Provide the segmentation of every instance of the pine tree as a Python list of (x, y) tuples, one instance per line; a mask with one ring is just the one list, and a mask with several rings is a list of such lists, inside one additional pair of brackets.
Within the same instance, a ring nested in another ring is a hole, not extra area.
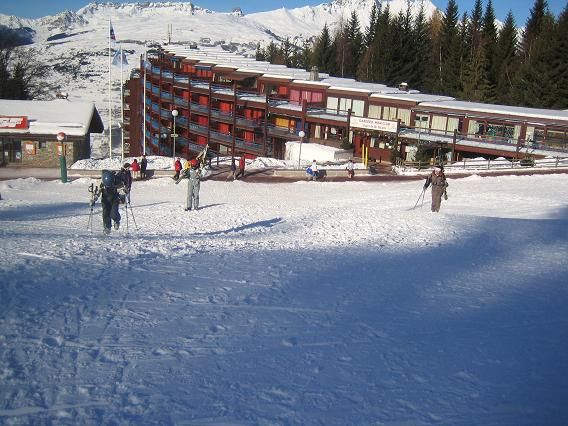
[(320, 35), (316, 40), (313, 53), (313, 63), (317, 66), (320, 71), (330, 73), (330, 74), (335, 71), (334, 61), (333, 57), (334, 53), (332, 46), (332, 42), (329, 30), (327, 23), (324, 26)]
[(265, 56), (263, 50), (262, 50), (260, 42), (258, 43), (257, 44), (257, 48), (255, 54), (255, 60), (259, 61), (263, 61), (265, 60)]
[[(364, 37), (364, 44), (366, 48), (369, 48), (372, 44), (374, 38), (376, 22), (377, 22), (378, 11), (376, 3), (373, 3), (370, 14), (370, 18), (369, 25), (366, 29)], [(380, 3), (379, 6), (380, 9)]]
[(496, 65), (497, 39), (497, 30), (495, 24), (495, 14), (492, 4), (492, 0), (488, 0), (487, 6), (483, 17), (482, 34), (482, 40), (485, 57), (485, 79), (487, 83), (486, 93), (483, 98), (484, 102), (494, 103), (496, 99), (497, 75)]
[(514, 88), (513, 98), (518, 105), (539, 108), (547, 108), (554, 103), (552, 98), (556, 90), (552, 74), (552, 70), (550, 64), (553, 63), (556, 56), (554, 49), (555, 39), (556, 38), (554, 17), (548, 13), (542, 18), (540, 23), (541, 33), (532, 41), (529, 55), (525, 57), (525, 61), (522, 65), (516, 77)]
[(428, 60), (431, 47), (429, 37), (428, 26), (425, 15), (423, 2), (420, 7), (419, 11), (414, 20), (412, 29), (413, 53), (414, 57), (412, 66), (414, 71), (413, 77), (409, 84), (414, 88), (421, 90), (425, 89), (428, 70)]
[(364, 41), (356, 11), (353, 11), (347, 25), (345, 35), (346, 46), (348, 49), (346, 56), (348, 59), (346, 62), (346, 68), (345, 77), (355, 77), (360, 60), (363, 53)]
[(551, 48), (554, 54), (549, 65), (550, 73), (550, 77), (553, 84), (553, 90), (549, 104), (550, 108), (561, 109), (568, 109), (568, 19), (568, 3), (565, 8), (558, 18), (553, 45)]
[(442, 20), (441, 49), (441, 71), (439, 77), (441, 84), (441, 92), (451, 96), (456, 96), (461, 92), (460, 82), (461, 50), (462, 48), (459, 37), (458, 20), (458, 8), (455, 0), (449, 0), (447, 8)]
[(438, 94), (442, 93), (441, 66), (441, 60), (442, 44), (441, 40), (442, 34), (442, 16), (439, 11), (435, 11), (428, 23), (428, 37), (430, 44), (429, 56), (427, 66), (427, 70), (425, 82), (425, 88), (427, 92)]
[(392, 65), (392, 45), (390, 45), (392, 30), (391, 32), (390, 9), (387, 3), (387, 5), (383, 11), (380, 7), (378, 11), (370, 57), (372, 80), (376, 82), (385, 82), (386, 80), (388, 68)]
[(525, 63), (530, 60), (534, 44), (542, 32), (546, 16), (549, 15), (547, 0), (535, 0), (531, 13), (527, 21), (521, 42), (521, 48), (523, 63)]
[(497, 79), (496, 94), (496, 102), (500, 104), (508, 104), (512, 103), (511, 93), (517, 70), (519, 65), (517, 29), (513, 15), (511, 11), (509, 11), (502, 27), (499, 32), (495, 58), (495, 67)]

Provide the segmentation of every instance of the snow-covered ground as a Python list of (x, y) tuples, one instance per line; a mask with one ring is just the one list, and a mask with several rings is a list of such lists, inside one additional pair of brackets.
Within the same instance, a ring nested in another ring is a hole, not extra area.
[(0, 406), (0, 424), (115, 425), (562, 425), (568, 422), (568, 285), (568, 175), (478, 177), (450, 180), (449, 197), (438, 214), (428, 212), (428, 197), (412, 209), (422, 189), (421, 182), (256, 184), (243, 182), (203, 181), (199, 211), (183, 212), (186, 181), (176, 186), (169, 177), (134, 183), (132, 198), (134, 218), (123, 213), (121, 229), (104, 238), (99, 204), (94, 208), (94, 232), (87, 231), (89, 185), (96, 181), (82, 178), (69, 183), (21, 179), (0, 182)]

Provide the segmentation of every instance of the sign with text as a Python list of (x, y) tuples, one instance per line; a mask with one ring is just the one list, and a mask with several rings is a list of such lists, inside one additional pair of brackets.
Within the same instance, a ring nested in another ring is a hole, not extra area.
[(355, 117), (352, 116), (350, 120), (350, 126), (353, 127), (366, 129), (371, 130), (387, 132), (393, 133), (397, 133), (398, 126), (398, 122), (396, 121), (381, 120), (369, 118)]
[(0, 116), (0, 129), (28, 129), (28, 120), (26, 116)]

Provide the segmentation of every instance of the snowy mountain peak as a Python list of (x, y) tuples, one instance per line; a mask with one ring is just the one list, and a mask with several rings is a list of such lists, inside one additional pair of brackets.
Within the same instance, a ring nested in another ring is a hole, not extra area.
[(129, 3), (102, 3), (94, 2), (80, 9), (77, 13), (80, 15), (94, 15), (102, 13), (109, 13), (118, 12), (133, 15), (138, 13), (156, 11), (162, 12), (183, 13), (194, 15), (195, 14), (201, 14), (212, 13), (210, 10), (197, 6), (190, 2), (151, 2)]

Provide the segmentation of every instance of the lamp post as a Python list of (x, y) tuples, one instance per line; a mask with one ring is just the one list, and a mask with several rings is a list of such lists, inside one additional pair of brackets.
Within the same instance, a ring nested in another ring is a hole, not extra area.
[(176, 152), (176, 140), (177, 136), (176, 131), (176, 118), (178, 115), (178, 110), (174, 109), (171, 112), (171, 113), (173, 117), (173, 132), (171, 135), (171, 136), (173, 139), (173, 157), (175, 160)]
[(163, 142), (159, 143), (158, 152), (159, 155), (162, 155), (162, 145), (165, 145), (168, 137), (168, 134), (164, 128), (163, 128), (161, 132), (158, 135), (159, 139)]
[(300, 169), (301, 156), (301, 152), (303, 140), (304, 136), (305, 138), (305, 133), (302, 129), (298, 134), (298, 135), (300, 138), (299, 154), (298, 165), (298, 169)]
[(58, 141), (61, 145), (61, 155), (59, 156), (61, 181), (64, 183), (68, 182), (67, 181), (66, 161), (65, 150), (65, 146), (63, 142), (64, 142), (66, 138), (66, 134), (64, 132), (61, 132), (57, 133), (56, 137)]

